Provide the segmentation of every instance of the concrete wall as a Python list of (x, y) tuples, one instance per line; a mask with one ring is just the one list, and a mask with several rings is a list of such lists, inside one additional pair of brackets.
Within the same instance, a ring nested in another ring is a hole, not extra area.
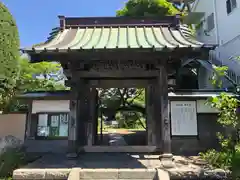
[[(214, 0), (196, 0), (194, 5), (192, 9), (193, 12), (205, 12), (205, 16), (200, 20), (204, 23), (203, 24), (202, 28), (197, 31), (197, 36), (198, 40), (199, 40), (205, 43), (213, 44), (217, 44), (217, 27), (216, 29), (217, 24), (215, 23), (215, 28), (213, 29), (209, 32), (207, 32), (208, 35), (205, 34), (204, 31), (205, 30), (207, 29), (206, 20), (209, 15), (211, 15), (211, 13), (214, 13)], [(216, 15), (215, 17), (215, 21), (216, 23)], [(225, 4), (225, 1), (224, 2)]]
[(27, 147), (27, 151), (30, 152), (48, 152), (61, 153), (65, 153), (67, 152), (68, 142), (67, 140), (33, 140), (27, 139), (29, 140), (25, 140), (25, 146)]
[(1, 115), (0, 116), (0, 137), (5, 137), (3, 136), (11, 135), (23, 141), (24, 141), (25, 134), (26, 118), (26, 114), (3, 114)]
[(32, 104), (32, 113), (47, 112), (68, 112), (70, 111), (69, 100), (34, 100)]
[(206, 34), (202, 33), (199, 33), (198, 36), (199, 40), (201, 40), (206, 43), (212, 43), (222, 45), (230, 41), (236, 37), (240, 35), (240, 24), (238, 23), (240, 14), (240, 0), (237, 0), (237, 7), (229, 14), (227, 14), (226, 3), (226, 1), (220, 0), (222, 1), (216, 0), (196, 0), (195, 4), (192, 9), (193, 12), (205, 12), (205, 15), (202, 20), (204, 23), (203, 30), (206, 29), (206, 24), (207, 24), (206, 20), (208, 16), (212, 13), (214, 13), (215, 17), (215, 28)]

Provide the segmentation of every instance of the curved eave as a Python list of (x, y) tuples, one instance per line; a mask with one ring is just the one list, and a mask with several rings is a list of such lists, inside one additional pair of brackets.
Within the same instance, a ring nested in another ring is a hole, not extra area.
[(34, 54), (44, 54), (64, 53), (70, 53), (87, 52), (91, 52), (112, 51), (130, 51), (128, 50), (135, 51), (156, 51), (160, 52), (160, 51), (164, 52), (169, 51), (181, 50), (186, 51), (184, 50), (193, 51), (197, 51), (205, 49), (208, 50), (214, 50), (216, 47), (216, 45), (203, 44), (202, 46), (198, 47), (191, 47), (193, 46), (185, 47), (181, 47), (170, 48), (166, 47), (162, 48), (158, 48), (154, 47), (150, 48), (118, 48), (118, 47), (110, 49), (103, 48), (101, 49), (93, 49), (95, 48), (89, 49), (69, 49), (71, 48), (65, 49), (57, 49), (59, 48), (53, 49), (46, 49), (42, 50), (33, 48), (29, 49), (20, 49), (23, 53)]
[(32, 53), (65, 53), (70, 52), (93, 51), (109, 51), (130, 50), (163, 51), (173, 51), (176, 49), (187, 49), (198, 50), (204, 48), (210, 49), (214, 49), (216, 47), (213, 45), (207, 45), (200, 42), (194, 39), (190, 33), (187, 28), (183, 28), (181, 27), (177, 28), (167, 27), (157, 26), (159, 27), (154, 26), (144, 27), (146, 26), (134, 27), (90, 27), (70, 29), (66, 29), (60, 32), (50, 41), (44, 44), (30, 48), (22, 49), (23, 52)]

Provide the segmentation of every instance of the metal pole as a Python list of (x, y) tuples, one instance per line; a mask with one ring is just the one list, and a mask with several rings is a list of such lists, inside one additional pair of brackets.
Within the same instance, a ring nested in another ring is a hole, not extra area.
[(101, 133), (101, 145), (103, 142), (103, 121), (102, 110), (101, 112), (101, 127), (100, 125)]
[(100, 98), (99, 100), (100, 114), (100, 140), (102, 145), (103, 141), (103, 118), (102, 107), (101, 109), (102, 106)]

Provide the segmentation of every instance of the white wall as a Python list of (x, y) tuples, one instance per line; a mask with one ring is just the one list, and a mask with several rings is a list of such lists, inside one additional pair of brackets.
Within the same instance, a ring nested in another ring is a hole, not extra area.
[[(192, 9), (193, 12), (205, 12), (205, 18), (214, 11), (215, 13), (215, 27), (212, 31), (208, 33), (209, 37), (203, 33), (198, 33), (197, 38), (201, 41), (205, 43), (212, 43), (220, 45), (215, 51), (216, 58), (222, 62), (224, 66), (225, 65), (229, 67), (229, 70), (233, 71), (235, 74), (233, 78), (234, 81), (239, 82), (240, 76), (240, 62), (237, 60), (228, 60), (232, 57), (240, 56), (240, 25), (239, 21), (240, 17), (240, 0), (237, 0), (237, 7), (229, 14), (227, 14), (226, 4), (226, 0), (196, 0), (195, 4)], [(238, 76), (238, 79), (234, 78)], [(206, 20), (205, 22), (204, 21), (206, 27)]]
[(219, 111), (217, 109), (213, 108), (209, 105), (206, 104), (206, 101), (208, 100), (197, 100), (196, 106), (197, 110), (197, 113), (218, 113)]
[[(206, 36), (204, 33), (204, 29), (205, 31), (207, 27), (206, 22), (207, 17), (213, 13), (214, 13), (214, 0), (196, 0), (195, 5), (193, 7), (192, 11), (195, 12), (205, 12), (205, 16), (200, 20), (204, 22), (203, 28), (198, 31), (197, 36), (198, 40), (199, 40), (205, 43), (210, 44), (216, 44), (217, 42), (217, 36), (216, 25), (215, 23), (215, 28), (213, 29), (209, 32), (208, 33), (209, 36)], [(218, 0), (221, 1), (223, 0)]]
[(215, 13), (215, 28), (209, 32), (208, 32), (206, 36), (204, 33), (199, 33), (197, 37), (202, 41), (205, 43), (218, 43), (217, 40), (217, 30), (218, 28), (219, 41), (219, 45), (226, 43), (231, 40), (240, 35), (240, 25), (239, 21), (240, 13), (240, 0), (237, 0), (237, 8), (236, 8), (229, 14), (227, 14), (226, 5), (226, 0), (196, 0), (196, 2), (192, 9), (193, 12), (205, 12), (205, 16), (202, 20), (204, 21), (204, 25), (203, 29), (207, 27), (206, 24), (207, 24), (206, 19), (211, 13)]
[[(240, 35), (240, 25), (239, 21), (240, 15), (240, 0), (237, 0), (237, 8), (236, 8), (229, 14), (227, 14), (226, 5), (226, 1), (224, 0), (217, 0), (216, 7), (216, 9), (218, 13), (217, 21), (219, 28), (220, 45), (226, 43), (234, 38), (239, 35)], [(212, 1), (214, 0), (209, 0)]]
[(33, 100), (32, 107), (32, 113), (47, 112), (68, 112), (70, 111), (69, 104), (70, 101), (68, 100)]

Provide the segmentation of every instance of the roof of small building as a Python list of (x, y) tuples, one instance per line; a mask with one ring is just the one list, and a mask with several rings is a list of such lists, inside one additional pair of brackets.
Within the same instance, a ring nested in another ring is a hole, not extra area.
[(86, 18), (69, 18), (61, 16), (60, 19), (60, 31), (50, 40), (45, 43), (34, 46), (34, 47), (24, 49), (22, 51), (39, 53), (42, 52), (64, 52), (80, 50), (123, 49), (153, 49), (161, 51), (162, 49), (189, 48), (201, 48), (203, 47), (212, 48), (212, 45), (205, 45), (194, 38), (190, 30), (185, 26), (184, 26), (179, 23), (179, 17), (171, 16), (164, 18), (166, 19), (142, 18), (117, 17), (95, 18), (97, 17)]
[[(202, 99), (207, 99), (207, 98), (219, 96), (220, 94), (224, 92), (232, 96), (238, 96), (235, 94), (230, 92), (226, 92), (222, 90), (179, 90), (175, 92), (170, 92), (168, 93), (168, 97), (172, 99), (173, 98), (180, 98)], [(29, 92), (21, 94), (16, 97), (19, 99), (39, 100), (50, 100), (48, 99), (57, 100), (66, 100), (70, 99), (71, 93), (71, 91), (69, 90), (65, 90), (63, 91), (41, 91)]]

